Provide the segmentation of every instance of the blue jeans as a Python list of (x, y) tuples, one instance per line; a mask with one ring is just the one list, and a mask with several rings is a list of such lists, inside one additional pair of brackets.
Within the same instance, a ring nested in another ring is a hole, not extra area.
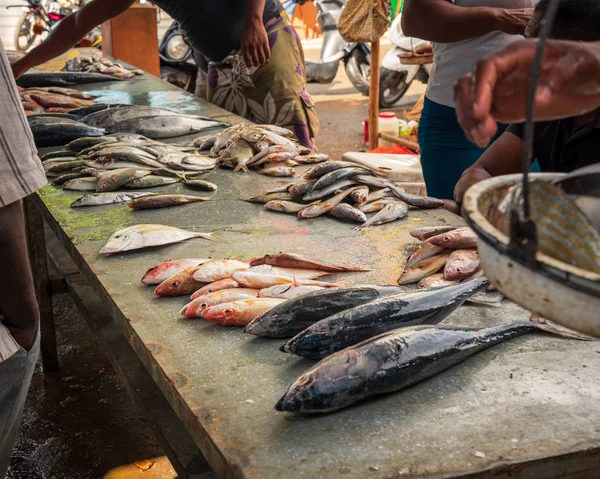
[(32, 348), (28, 351), (21, 349), (6, 360), (0, 364), (0, 478), (4, 478), (9, 464), (11, 454), (18, 430), (21, 415), (39, 352), (40, 335), (39, 326)]
[[(486, 149), (480, 148), (468, 140), (458, 122), (454, 108), (441, 105), (426, 98), (419, 123), (418, 134), (421, 151), (421, 162), (428, 195), (443, 199), (453, 199), (454, 188), (463, 172), (477, 161)], [(494, 140), (503, 133), (507, 125), (499, 124), (498, 132)]]

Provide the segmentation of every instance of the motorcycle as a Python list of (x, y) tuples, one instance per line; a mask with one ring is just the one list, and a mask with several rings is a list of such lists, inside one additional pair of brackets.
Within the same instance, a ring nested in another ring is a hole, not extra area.
[[(26, 4), (27, 11), (24, 11), (19, 20), (16, 27), (13, 39), (15, 48), (20, 51), (25, 51), (30, 48), (38, 36), (46, 35), (56, 24), (78, 8), (77, 4), (66, 3), (66, 6), (62, 6), (59, 2), (55, 1), (41, 0), (27, 0)], [(10, 5), (5, 8), (23, 8), (23, 5)]]
[(177, 22), (174, 21), (165, 33), (159, 45), (159, 52), (161, 79), (177, 86), (189, 92), (194, 92), (198, 68), (193, 50), (185, 40)]
[(391, 50), (387, 52), (382, 61), (382, 65), (380, 69), (380, 94), (379, 103), (381, 108), (390, 108), (402, 98), (415, 79), (427, 85), (431, 71), (432, 64), (422, 65), (414, 65), (402, 64), (400, 60), (399, 55), (403, 53), (410, 53), (429, 44), (423, 40), (410, 38), (403, 35), (401, 27), (401, 15), (398, 15), (392, 23), (389, 34), (390, 41), (395, 46)]
[[(368, 95), (369, 91), (370, 63), (370, 48), (368, 44), (346, 42), (338, 31), (337, 26), (341, 13), (347, 0), (313, 0), (317, 10), (317, 21), (320, 29), (323, 34), (323, 40), (319, 60), (306, 59), (306, 70), (308, 82), (319, 83), (331, 83), (335, 77), (339, 68), (340, 60), (344, 62), (346, 73), (354, 87), (364, 95)], [(308, 0), (298, 0), (297, 3), (301, 4)]]

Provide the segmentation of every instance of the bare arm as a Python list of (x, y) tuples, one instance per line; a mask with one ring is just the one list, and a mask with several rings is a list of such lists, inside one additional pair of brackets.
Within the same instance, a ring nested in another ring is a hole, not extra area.
[(520, 172), (523, 152), (523, 140), (518, 136), (510, 132), (506, 131), (489, 147), (474, 165), (469, 168), (463, 173), (454, 190), (454, 198), (457, 203), (461, 203), (466, 190), (475, 183), (492, 177)]
[(17, 78), (29, 69), (43, 63), (64, 53), (71, 48), (95, 27), (127, 10), (136, 0), (93, 0), (74, 13), (63, 19), (51, 33), (46, 40), (13, 65), (13, 72)]
[(449, 43), (484, 35), (493, 31), (501, 31), (511, 34), (522, 34), (533, 12), (533, 9), (507, 9), (487, 7), (468, 7), (456, 6), (449, 0), (405, 0), (402, 16), (402, 29), (405, 35), (439, 43)]
[(263, 21), (263, 16), (266, 0), (247, 0), (246, 20), (244, 28), (242, 32), (240, 41), (242, 53), (248, 66), (260, 66), (266, 64), (270, 58), (270, 50), (268, 36)]

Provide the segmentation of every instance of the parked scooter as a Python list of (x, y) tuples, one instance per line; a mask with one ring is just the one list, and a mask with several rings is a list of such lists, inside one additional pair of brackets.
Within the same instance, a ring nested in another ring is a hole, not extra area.
[(178, 24), (174, 21), (165, 33), (159, 45), (159, 52), (161, 79), (177, 86), (189, 92), (194, 92), (198, 68), (194, 60), (193, 50), (185, 40), (180, 29)]
[(10, 5), (5, 8), (26, 8), (17, 23), (13, 38), (15, 49), (19, 51), (25, 51), (30, 48), (38, 36), (45, 36), (60, 21), (74, 11), (78, 9), (79, 5), (78, 1), (66, 2), (62, 6), (58, 1), (52, 0), (26, 0), (26, 5)]
[(381, 108), (390, 108), (402, 98), (414, 80), (418, 80), (426, 84), (428, 82), (432, 65), (405, 65), (400, 62), (399, 54), (414, 52), (415, 50), (428, 44), (426, 41), (407, 37), (403, 35), (401, 27), (401, 15), (398, 15), (394, 20), (391, 26), (389, 34), (390, 40), (394, 46), (383, 58), (380, 73), (380, 94), (379, 103)]
[[(319, 60), (306, 59), (306, 66), (307, 78), (309, 82), (324, 83), (331, 83), (336, 75), (339, 67), (339, 63), (343, 60), (347, 74), (353, 86), (363, 94), (368, 96), (369, 88), (370, 66), (370, 46), (366, 44), (345, 42), (336, 27), (347, 0), (313, 0), (317, 10), (317, 20), (319, 27), (323, 34), (323, 41)], [(301, 4), (308, 0), (298, 0), (297, 3)]]

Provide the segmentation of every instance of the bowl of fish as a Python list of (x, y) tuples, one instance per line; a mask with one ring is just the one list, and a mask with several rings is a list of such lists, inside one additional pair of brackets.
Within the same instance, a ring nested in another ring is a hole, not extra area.
[(472, 186), (465, 195), (463, 206), (463, 216), (479, 237), (478, 246), (481, 264), (491, 282), (507, 297), (540, 316), (581, 332), (600, 338), (600, 234), (594, 225), (594, 220), (580, 208), (579, 198), (569, 194), (559, 186), (564, 174), (537, 173), (532, 175), (529, 183), (530, 217), (535, 224), (536, 244), (535, 257), (529, 257), (510, 245), (511, 211), (523, 212), (522, 174), (502, 176), (483, 181)]

